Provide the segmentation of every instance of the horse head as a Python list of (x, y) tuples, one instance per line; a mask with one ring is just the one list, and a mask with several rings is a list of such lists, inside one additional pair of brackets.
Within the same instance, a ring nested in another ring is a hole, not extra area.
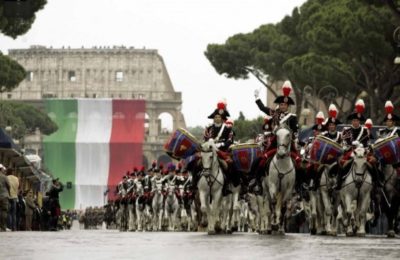
[(203, 173), (205, 174), (209, 174), (213, 166), (213, 165), (217, 160), (217, 152), (216, 154), (217, 149), (215, 143), (213, 139), (209, 139), (208, 141), (204, 142), (201, 146), (201, 161), (203, 168)]
[(277, 142), (277, 154), (278, 158), (282, 158), (288, 156), (290, 152), (291, 140), (292, 133), (290, 129), (288, 127), (284, 126), (279, 126), (275, 131), (276, 138)]
[(361, 146), (358, 146), (353, 152), (352, 157), (353, 155), (353, 170), (356, 174), (361, 175), (365, 173), (367, 169), (368, 164), (366, 155), (367, 153), (366, 149)]
[(161, 195), (162, 193), (162, 182), (161, 180), (157, 180), (156, 183), (156, 190), (157, 194)]
[(167, 188), (167, 197), (170, 197), (175, 195), (175, 185), (173, 184), (169, 184)]

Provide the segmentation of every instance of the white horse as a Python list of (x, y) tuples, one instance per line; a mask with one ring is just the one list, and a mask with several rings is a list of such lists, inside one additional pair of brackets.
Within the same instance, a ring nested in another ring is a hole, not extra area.
[(353, 235), (353, 229), (357, 227), (357, 236), (365, 236), (365, 232), (366, 214), (371, 201), (370, 195), (372, 188), (372, 179), (370, 174), (369, 174), (365, 148), (358, 146), (353, 152), (353, 161), (349, 172), (345, 179), (340, 193), (341, 201), (343, 205), (345, 217), (344, 218), (344, 225), (347, 226), (346, 235), (351, 236)]
[(282, 207), (287, 200), (291, 198), (295, 183), (295, 166), (290, 156), (291, 139), (292, 133), (287, 127), (279, 127), (275, 132), (277, 143), (277, 152), (274, 156), (267, 170), (268, 174), (268, 178), (265, 178), (266, 184), (270, 197), (270, 203), (272, 207), (272, 228), (278, 231), (279, 234), (284, 234), (283, 218), (281, 213)]
[(209, 140), (201, 145), (201, 155), (202, 171), (200, 174), (200, 178), (197, 185), (199, 191), (199, 195), (201, 204), (201, 210), (203, 215), (207, 214), (208, 230), (208, 234), (216, 234), (215, 225), (217, 220), (219, 216), (219, 210), (221, 202), (222, 194), (222, 189), (224, 182), (224, 178), (222, 170), (219, 164), (217, 153), (217, 149), (215, 143), (213, 139), (209, 139)]
[(143, 227), (145, 223), (145, 209), (144, 192), (143, 186), (141, 182), (139, 181), (138, 180), (135, 184), (136, 188), (136, 193), (137, 195), (135, 207), (136, 211), (137, 231), (143, 231)]
[(318, 208), (322, 215), (321, 217), (324, 218), (320, 221), (324, 224), (324, 229), (328, 235), (337, 236), (337, 229), (338, 225), (337, 220), (338, 211), (337, 209), (339, 205), (339, 199), (334, 198), (335, 193), (333, 193), (333, 188), (336, 184), (336, 175), (330, 174), (331, 171), (335, 164), (334, 165), (326, 166), (323, 171), (321, 177), (319, 188), (320, 201), (318, 204)]
[(167, 189), (167, 193), (165, 201), (164, 210), (166, 219), (168, 219), (169, 231), (175, 231), (175, 228), (177, 216), (179, 208), (179, 203), (175, 193), (175, 185), (173, 184), (168, 184)]
[(152, 201), (153, 217), (153, 231), (161, 231), (162, 227), (162, 223), (164, 207), (163, 201), (164, 203), (164, 198), (162, 186), (162, 180), (160, 179), (154, 179), (153, 183), (154, 183), (153, 197)]

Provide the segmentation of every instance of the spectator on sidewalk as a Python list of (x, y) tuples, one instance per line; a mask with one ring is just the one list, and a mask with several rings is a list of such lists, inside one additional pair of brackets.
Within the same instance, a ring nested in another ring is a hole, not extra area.
[(6, 175), (5, 174), (6, 169), (1, 163), (0, 166), (0, 232), (5, 230), (6, 232), (9, 201), (10, 191), (10, 184)]
[(28, 231), (32, 231), (32, 220), (33, 214), (36, 208), (36, 206), (34, 202), (33, 193), (31, 190), (29, 190), (26, 196), (25, 201), (25, 221), (26, 219), (25, 230)]
[(17, 204), (18, 200), (18, 196), (19, 182), (18, 178), (13, 174), (13, 170), (11, 169), (7, 169), (7, 177), (10, 184), (10, 190), (9, 207), (8, 220), (8, 224), (9, 228), (13, 231), (17, 231), (16, 211)]

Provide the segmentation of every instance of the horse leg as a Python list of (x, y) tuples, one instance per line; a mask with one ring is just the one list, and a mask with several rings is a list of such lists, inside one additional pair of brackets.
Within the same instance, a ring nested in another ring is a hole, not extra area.
[(210, 206), (210, 217), (211, 215), (209, 226), (209, 234), (215, 234), (216, 231), (215, 230), (216, 221), (219, 217), (220, 211), (221, 202), (222, 198), (222, 189), (219, 189), (213, 194), (213, 198), (212, 202)]
[(351, 200), (350, 195), (347, 194), (346, 196), (345, 194), (344, 207), (345, 205), (344, 212), (344, 218), (346, 221), (346, 236), (353, 236), (353, 229), (352, 222), (351, 220), (353, 215), (352, 206), (352, 198)]
[(366, 216), (367, 211), (370, 204), (370, 195), (368, 191), (362, 199), (360, 205), (360, 207), (358, 211), (359, 227), (357, 231), (357, 236), (365, 236), (365, 232)]
[(321, 206), (323, 206), (323, 208), (322, 213), (325, 220), (325, 229), (328, 235), (331, 235), (332, 233), (331, 223), (332, 213), (332, 208), (328, 194), (326, 190), (321, 190), (321, 194), (322, 200)]
[(310, 213), (310, 229), (311, 235), (313, 235), (317, 234), (317, 220), (316, 201), (316, 195), (314, 191), (309, 191), (310, 197), (310, 201), (309, 203), (311, 212)]
[(266, 212), (264, 200), (262, 196), (256, 195), (257, 205), (258, 205), (259, 219), (259, 224), (260, 234), (266, 234), (267, 230), (266, 225)]
[(276, 222), (278, 229), (278, 234), (283, 234), (283, 227), (282, 222), (283, 224), (282, 211), (282, 202), (283, 204), (282, 198), (282, 194), (281, 192), (277, 194), (277, 202), (275, 206), (275, 210)]
[[(201, 203), (200, 208), (202, 215), (202, 221), (201, 225), (204, 226), (205, 226), (206, 222), (206, 216), (207, 218), (207, 223), (208, 221), (210, 216), (209, 211), (208, 198), (207, 194), (203, 191), (199, 191), (200, 205)], [(208, 222), (207, 225), (209, 225)]]

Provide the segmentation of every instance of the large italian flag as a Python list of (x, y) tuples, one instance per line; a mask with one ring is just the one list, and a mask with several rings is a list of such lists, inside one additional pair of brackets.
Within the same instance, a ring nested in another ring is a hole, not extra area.
[[(144, 140), (145, 100), (82, 99), (75, 99), (57, 100), (46, 100), (45, 106), (48, 114), (58, 126), (58, 130), (44, 139), (44, 161), (47, 168), (54, 176), (59, 177), (64, 185), (64, 190), (60, 195), (60, 201), (62, 209), (82, 209), (89, 206), (100, 206), (104, 204), (106, 190), (109, 189), (108, 196), (112, 196), (118, 183), (127, 171), (142, 164), (142, 147)], [(67, 188), (67, 182), (72, 182), (72, 188)]]

